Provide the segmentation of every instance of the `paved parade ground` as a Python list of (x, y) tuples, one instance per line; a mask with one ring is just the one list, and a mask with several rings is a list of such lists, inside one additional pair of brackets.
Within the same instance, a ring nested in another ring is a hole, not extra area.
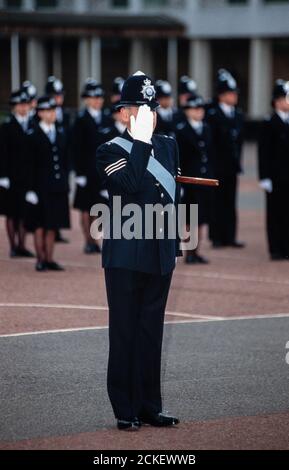
[[(139, 433), (121, 433), (115, 429), (115, 422), (106, 393), (107, 337), (107, 305), (100, 257), (82, 255), (82, 240), (77, 213), (73, 213), (73, 230), (67, 234), (71, 244), (57, 246), (56, 259), (66, 266), (66, 273), (35, 273), (33, 260), (9, 260), (3, 217), (0, 221), (0, 374), (1, 379), (0, 414), (0, 449), (196, 449), (289, 449), (289, 365), (285, 360), (289, 338), (289, 261), (270, 262), (267, 254), (264, 226), (263, 195), (256, 182), (255, 147), (247, 144), (245, 155), (245, 175), (241, 177), (240, 216), (240, 240), (248, 242), (245, 250), (226, 249), (213, 251), (205, 241), (202, 251), (212, 262), (207, 266), (187, 266), (180, 260), (174, 277), (167, 310), (163, 357), (163, 382), (164, 408), (182, 419), (178, 428), (164, 430), (144, 426)], [(28, 245), (33, 248), (30, 236)]]

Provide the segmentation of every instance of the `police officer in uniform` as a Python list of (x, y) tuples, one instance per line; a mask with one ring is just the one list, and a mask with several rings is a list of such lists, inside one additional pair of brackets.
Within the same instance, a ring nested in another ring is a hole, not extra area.
[(5, 122), (2, 124), (0, 132), (1, 160), (2, 174), (0, 180), (0, 186), (2, 195), (0, 205), (1, 212), (6, 215), (6, 225), (8, 237), (10, 245), (10, 255), (12, 258), (17, 257), (33, 257), (32, 253), (26, 249), (25, 244), (26, 232), (24, 227), (25, 205), (25, 195), (27, 183), (28, 172), (27, 167), (28, 149), (27, 132), (31, 126), (31, 122), (29, 118), (29, 97), (22, 89), (12, 93), (10, 99), (10, 104), (12, 107), (12, 112)]
[[(105, 238), (103, 246), (103, 260), (109, 308), (109, 329), (110, 345), (108, 375), (108, 392), (117, 422), (118, 430), (138, 430), (142, 423), (158, 426), (172, 426), (178, 423), (178, 419), (162, 414), (162, 404), (160, 382), (162, 335), (165, 309), (176, 257), (181, 254), (179, 250), (179, 242), (175, 239), (157, 239), (156, 232), (153, 239), (136, 238), (126, 239), (123, 234), (120, 239)], [(177, 204), (179, 191), (175, 183), (179, 165), (177, 145), (175, 140), (169, 137), (153, 135), (153, 131), (156, 124), (156, 109), (158, 105), (155, 99), (155, 90), (150, 78), (141, 72), (135, 74), (128, 78), (123, 87), (120, 105), (122, 116), (128, 128), (121, 138), (115, 139), (103, 145), (98, 149), (96, 162), (102, 181), (109, 191), (110, 223), (114, 221), (113, 196), (120, 196), (122, 208), (131, 203), (139, 204), (143, 218), (147, 204)], [(128, 218), (122, 217), (122, 224)]]
[(220, 180), (220, 187), (215, 191), (214, 200), (214, 215), (211, 226), (211, 238), (213, 243), (213, 247), (217, 248), (224, 247), (243, 248), (244, 244), (237, 241), (237, 210), (236, 208), (237, 200), (238, 175), (241, 171), (241, 152), (243, 140), (243, 114), (237, 106), (238, 100), (238, 90), (236, 81), (229, 72), (224, 69), (220, 69), (218, 73), (217, 86), (217, 104), (208, 110), (207, 118), (212, 131), (214, 150), (214, 176)]
[(54, 261), (53, 255), (54, 251), (55, 235), (57, 230), (70, 228), (68, 194), (69, 190), (68, 180), (67, 144), (64, 130), (56, 126), (56, 111), (57, 105), (54, 99), (47, 96), (39, 98), (37, 108), (40, 124), (29, 132), (29, 184), (25, 198), (27, 203), (26, 225), (29, 230), (33, 231), (37, 256), (36, 272), (48, 271), (64, 271), (63, 267)]
[(56, 126), (64, 128), (65, 132), (69, 131), (71, 119), (70, 114), (67, 110), (64, 109), (64, 100), (65, 92), (64, 87), (62, 81), (54, 76), (49, 76), (45, 88), (45, 95), (49, 96), (55, 100), (56, 104)]
[(37, 109), (36, 111), (37, 105), (37, 90), (34, 84), (32, 83), (28, 80), (27, 80), (23, 82), (22, 86), (22, 90), (28, 95), (29, 99), (29, 107), (30, 105), (29, 113), (29, 117), (32, 122), (33, 123), (37, 122)]
[(85, 109), (79, 113), (73, 128), (73, 143), (74, 165), (76, 176), (77, 189), (73, 207), (81, 211), (81, 222), (85, 241), (84, 254), (92, 254), (102, 252), (99, 246), (92, 238), (90, 232), (90, 228), (92, 221), (90, 214), (91, 207), (99, 202), (104, 202), (100, 193), (102, 188), (96, 172), (95, 163), (96, 149), (103, 143), (110, 139), (110, 136), (112, 124), (111, 117), (106, 116), (103, 111), (104, 97), (104, 91), (101, 85), (92, 79), (88, 79), (84, 86), (82, 97), (85, 103)]
[(192, 93), (196, 93), (197, 91), (197, 85), (195, 81), (191, 78), (185, 75), (180, 77), (178, 87), (178, 108), (174, 115), (174, 122), (176, 126), (179, 123), (184, 121), (186, 117), (185, 118), (183, 107), (186, 103), (188, 98)]
[(259, 167), (260, 185), (266, 192), (267, 214), (267, 235), (270, 255), (272, 260), (282, 260), (289, 259), (289, 82), (280, 79), (275, 82), (273, 92), (272, 103), (274, 110), (271, 116), (264, 121), (260, 134), (259, 143)]
[(175, 116), (176, 110), (173, 105), (174, 103), (172, 93), (172, 88), (169, 82), (162, 80), (158, 80), (156, 83), (156, 97), (160, 105), (157, 109), (157, 124), (155, 132), (158, 134), (173, 136), (175, 135), (174, 130), (174, 126)]
[[(188, 176), (204, 178), (212, 178), (212, 160), (213, 154), (211, 132), (209, 126), (204, 122), (205, 112), (205, 103), (202, 97), (195, 93), (188, 96), (187, 100), (183, 107), (186, 118), (183, 122), (178, 124), (176, 130), (176, 136), (179, 147), (181, 167), (182, 173)], [(190, 227), (190, 204), (198, 204), (198, 219), (199, 231), (198, 235), (199, 245), (197, 250), (187, 252), (186, 261), (187, 264), (207, 264), (208, 260), (199, 254), (199, 249), (202, 236), (202, 228), (210, 223), (212, 208), (212, 193), (211, 188), (189, 185), (185, 185), (183, 203), (187, 205), (187, 230), (189, 233)]]

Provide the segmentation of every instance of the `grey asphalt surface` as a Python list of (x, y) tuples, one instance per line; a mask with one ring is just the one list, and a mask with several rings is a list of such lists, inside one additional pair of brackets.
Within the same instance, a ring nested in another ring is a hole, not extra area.
[[(258, 415), (289, 411), (289, 365), (285, 363), (286, 344), (289, 339), (289, 318), (274, 318), (166, 325), (163, 355), (163, 379), (164, 409), (171, 411), (185, 421), (203, 421), (225, 417)], [(0, 408), (0, 440), (10, 442), (24, 439), (89, 432), (114, 426), (114, 420), (106, 392), (107, 330), (72, 332), (5, 338), (0, 338), (0, 369), (1, 385)]]

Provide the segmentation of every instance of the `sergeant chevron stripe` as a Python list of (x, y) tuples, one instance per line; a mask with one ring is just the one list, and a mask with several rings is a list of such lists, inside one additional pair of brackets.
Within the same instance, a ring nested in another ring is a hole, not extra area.
[[(176, 182), (172, 174), (155, 158), (151, 155), (147, 169), (156, 179), (163, 187), (169, 195), (173, 202), (175, 202)], [(119, 146), (123, 149), (130, 155), (133, 144), (128, 140), (121, 137), (117, 137), (109, 142), (112, 144), (115, 144)], [(120, 168), (116, 168), (117, 171)]]

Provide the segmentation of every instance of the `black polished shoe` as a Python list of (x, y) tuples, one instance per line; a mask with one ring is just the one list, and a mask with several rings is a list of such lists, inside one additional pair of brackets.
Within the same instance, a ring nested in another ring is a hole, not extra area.
[(86, 254), (100, 254), (101, 252), (101, 248), (96, 244), (92, 243), (88, 243), (85, 245), (84, 252)]
[(17, 253), (17, 249), (11, 249), (10, 252), (10, 258), (18, 258), (19, 256)]
[(226, 244), (218, 241), (213, 241), (212, 246), (213, 249), (217, 249), (224, 248), (227, 246)]
[(229, 242), (228, 247), (240, 249), (245, 248), (246, 244), (241, 242), (235, 241), (234, 241), (230, 243)]
[(194, 253), (195, 254), (188, 254), (185, 260), (185, 263), (188, 264), (209, 264), (209, 261), (205, 258), (201, 256)]
[(46, 263), (44, 262), (37, 262), (35, 268), (36, 271), (39, 272), (43, 272), (47, 271)]
[(208, 264), (210, 263), (208, 259), (202, 256), (198, 255), (196, 255), (197, 259), (199, 264)]
[(47, 262), (45, 263), (46, 265), (46, 269), (50, 271), (54, 271), (61, 272), (65, 271), (64, 267), (63, 267), (57, 263), (55, 262)]
[(17, 248), (16, 251), (18, 257), (29, 258), (35, 258), (35, 255), (31, 252), (28, 250), (24, 248)]
[(135, 432), (139, 430), (141, 426), (141, 423), (138, 418), (136, 418), (132, 421), (121, 420), (117, 420), (117, 426), (118, 430), (120, 430), (130, 432)]
[(281, 254), (277, 253), (272, 253), (270, 256), (271, 260), (274, 261), (283, 261), (287, 258)]
[(177, 418), (167, 415), (163, 413), (159, 413), (157, 414), (148, 414), (140, 416), (140, 422), (144, 424), (148, 424), (155, 427), (169, 427), (178, 425), (181, 422)]

